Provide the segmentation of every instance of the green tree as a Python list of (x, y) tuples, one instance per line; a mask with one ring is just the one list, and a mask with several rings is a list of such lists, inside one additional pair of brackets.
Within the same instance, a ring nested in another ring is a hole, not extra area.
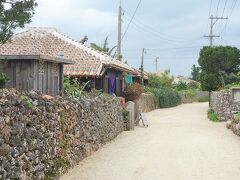
[(216, 47), (203, 47), (200, 52), (200, 57), (198, 61), (201, 68), (200, 82), (203, 89), (204, 90), (212, 91), (217, 90), (225, 85), (229, 83), (234, 83), (232, 82), (236, 80), (235, 75), (239, 72), (240, 58), (240, 52), (238, 48), (228, 46), (224, 47), (223, 46), (220, 46)]
[(1, 0), (0, 3), (0, 43), (4, 43), (13, 35), (14, 31), (18, 28), (24, 28), (26, 24), (30, 23), (36, 6), (37, 6), (36, 0)]
[(203, 71), (202, 71), (200, 76), (201, 86), (202, 90), (211, 92), (212, 91), (219, 90), (222, 86), (223, 88), (223, 81), (221, 75), (219, 74)]
[(168, 88), (172, 87), (173, 81), (174, 80), (173, 77), (170, 76), (169, 71), (166, 71), (160, 75), (154, 74), (150, 74), (149, 76), (148, 83), (149, 87), (157, 88), (164, 87), (168, 87)]
[(200, 79), (200, 72), (201, 68), (196, 66), (195, 63), (192, 67), (191, 78), (192, 80), (199, 81)]

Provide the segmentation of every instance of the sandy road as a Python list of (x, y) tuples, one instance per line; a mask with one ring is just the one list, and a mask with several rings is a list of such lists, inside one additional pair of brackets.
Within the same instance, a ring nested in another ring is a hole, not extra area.
[(230, 131), (225, 128), (225, 123), (214, 123), (207, 120), (206, 113), (208, 106), (205, 102), (201, 104), (192, 104), (182, 105), (176, 108), (155, 110), (147, 115), (150, 122), (150, 126), (147, 130), (138, 126), (134, 132), (125, 132), (120, 135), (113, 141), (105, 146), (92, 156), (86, 159), (60, 179), (65, 180), (240, 180), (240, 138), (236, 136)]

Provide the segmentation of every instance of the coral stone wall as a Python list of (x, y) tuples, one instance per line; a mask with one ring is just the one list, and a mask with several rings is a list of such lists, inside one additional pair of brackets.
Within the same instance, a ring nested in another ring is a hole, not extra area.
[(0, 179), (53, 179), (66, 171), (70, 167), (75, 165), (84, 158), (88, 156), (94, 151), (98, 150), (102, 145), (118, 136), (124, 129), (124, 125), (121, 110), (121, 99), (112, 97), (104, 96), (92, 99), (82, 99), (81, 101), (66, 99), (59, 97), (49, 100), (46, 99), (41, 95), (34, 92), (22, 94), (15, 90), (4, 89), (0, 91)]
[(234, 102), (232, 96), (232, 91), (223, 91), (225, 90), (221, 91), (212, 92), (211, 91), (210, 106), (218, 115), (221, 119), (221, 120), (226, 121), (233, 119), (234, 119), (234, 113), (240, 111), (240, 103), (238, 102)]
[(154, 95), (150, 94), (147, 94), (143, 93), (138, 99), (133, 102), (136, 103), (136, 107), (137, 106), (139, 111), (142, 112), (149, 112), (156, 109), (156, 106), (155, 99)]
[(139, 123), (139, 114), (140, 112), (144, 112), (144, 113), (152, 111), (156, 109), (157, 108), (158, 108), (156, 103), (154, 95), (150, 94), (148, 94), (142, 93), (140, 97), (136, 100), (134, 101), (135, 105), (135, 125), (138, 125)]
[(226, 121), (232, 118), (231, 107), (231, 92), (227, 91), (217, 91), (215, 92), (211, 92), (210, 103), (211, 108), (215, 111), (222, 120)]
[(209, 92), (205, 91), (198, 91), (197, 90), (196, 95), (192, 96), (187, 95), (189, 94), (183, 93), (180, 92), (180, 94), (182, 102), (182, 103), (186, 104), (184, 103), (192, 103), (200, 101), (198, 100), (205, 97), (208, 97), (209, 96)]

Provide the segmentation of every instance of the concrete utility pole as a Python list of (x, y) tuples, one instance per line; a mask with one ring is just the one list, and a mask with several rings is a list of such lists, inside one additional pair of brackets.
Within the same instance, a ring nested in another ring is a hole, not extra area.
[(120, 3), (118, 15), (118, 36), (117, 51), (117, 59), (121, 61), (122, 57), (121, 51), (122, 31), (122, 13), (121, 0)]
[(144, 66), (143, 68), (144, 64), (144, 55), (146, 52), (144, 48), (142, 50), (142, 54), (141, 65), (141, 69), (140, 67), (141, 71), (141, 83), (143, 87), (144, 85)]
[(211, 15), (210, 20), (211, 20), (210, 29), (210, 34), (206, 36), (206, 35), (203, 37), (208, 37), (210, 42), (210, 45), (212, 48), (213, 44), (213, 38), (217, 37), (221, 37), (218, 35), (214, 35), (213, 32), (213, 28), (215, 24), (216, 24), (218, 20), (226, 20), (229, 18), (227, 17), (216, 17), (218, 16), (214, 17), (215, 16)]
[(156, 57), (155, 61), (156, 73), (158, 72), (158, 63), (159, 57)]

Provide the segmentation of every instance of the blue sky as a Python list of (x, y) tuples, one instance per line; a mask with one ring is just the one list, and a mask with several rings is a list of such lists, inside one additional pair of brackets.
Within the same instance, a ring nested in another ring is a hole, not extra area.
[[(180, 0), (182, 1), (170, 0), (166, 1), (160, 0), (143, 0), (138, 10), (134, 20), (124, 38), (122, 46), (124, 59), (126, 59), (131, 66), (139, 68), (141, 60), (141, 49), (146, 47), (147, 51), (145, 55), (144, 68), (149, 72), (155, 72), (155, 66), (154, 61), (155, 57), (159, 57), (159, 70), (170, 69), (172, 74), (188, 76), (190, 75), (192, 65), (197, 63), (198, 56), (200, 48), (204, 45), (209, 45), (208, 39), (202, 37), (209, 32), (209, 14), (229, 16), (226, 27), (226, 20), (217, 22), (213, 32), (217, 35), (221, 34), (221, 38), (214, 39), (215, 45), (230, 45), (240, 47), (240, 31), (239, 18), (240, 16), (239, 6), (238, 2), (232, 11), (232, 6), (236, 0), (228, 0), (224, 12), (224, 7), (226, 0), (209, 0)], [(29, 26), (46, 27), (56, 27), (59, 31), (76, 39), (82, 39), (86, 34), (90, 41), (99, 44), (103, 44), (105, 37), (109, 35), (109, 46), (112, 47), (116, 45), (117, 41), (117, 19), (119, 0), (38, 0), (38, 6), (33, 21)], [(122, 6), (124, 10), (123, 23), (123, 33), (129, 21), (139, 1), (140, 0), (122, 0)], [(212, 3), (212, 8), (209, 7)]]

